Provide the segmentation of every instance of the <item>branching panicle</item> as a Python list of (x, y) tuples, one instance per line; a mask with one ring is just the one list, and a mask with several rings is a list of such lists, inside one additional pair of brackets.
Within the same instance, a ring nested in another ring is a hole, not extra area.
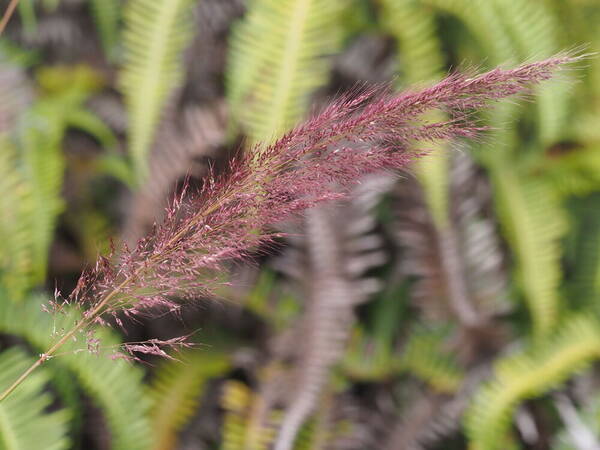
[[(434, 86), (418, 91), (393, 94), (384, 89), (367, 89), (335, 101), (323, 111), (270, 145), (258, 146), (246, 154), (233, 160), (224, 175), (208, 174), (200, 193), (189, 202), (179, 198), (168, 210), (164, 221), (132, 251), (123, 248), (113, 264), (110, 257), (101, 257), (95, 268), (84, 274), (70, 299), (90, 306), (83, 319), (44, 354), (50, 356), (74, 335), (101, 321), (103, 316), (123, 311), (128, 315), (140, 314), (155, 306), (177, 309), (179, 305), (171, 299), (212, 293), (221, 280), (219, 275), (228, 261), (244, 257), (258, 245), (270, 242), (277, 234), (269, 230), (270, 226), (318, 203), (341, 197), (362, 175), (383, 169), (397, 169), (405, 167), (423, 152), (414, 150), (416, 143), (475, 136), (482, 130), (473, 113), (493, 101), (526, 91), (532, 85), (550, 78), (559, 67), (578, 59), (567, 55), (528, 64), (510, 70), (498, 69), (476, 76), (452, 75)], [(423, 115), (435, 110), (445, 110), (451, 119), (440, 122), (427, 121)]]
[[(529, 64), (511, 70), (495, 69), (484, 74), (470, 77), (456, 74), (424, 90), (393, 95), (382, 89), (366, 89), (335, 101), (320, 113), (268, 146), (259, 147), (233, 160), (225, 174), (210, 173), (199, 193), (191, 202), (179, 197), (168, 210), (164, 221), (132, 251), (122, 250), (116, 264), (111, 264), (108, 258), (99, 258), (96, 268), (83, 275), (71, 298), (81, 301), (87, 298), (92, 307), (87, 314), (87, 320), (98, 321), (101, 314), (125, 310), (126, 314), (136, 314), (155, 306), (177, 309), (178, 305), (169, 299), (210, 294), (220, 281), (218, 274), (229, 260), (243, 257), (260, 243), (267, 243), (276, 236), (268, 227), (320, 202), (336, 198), (344, 194), (331, 188), (332, 183), (347, 189), (362, 175), (378, 170), (403, 168), (421, 154), (412, 149), (417, 142), (476, 136), (483, 128), (477, 125), (473, 112), (494, 100), (522, 92), (535, 83), (548, 79), (559, 66), (575, 60), (567, 55)], [(450, 113), (450, 119), (442, 122), (426, 122), (421, 116), (432, 110), (444, 110)]]

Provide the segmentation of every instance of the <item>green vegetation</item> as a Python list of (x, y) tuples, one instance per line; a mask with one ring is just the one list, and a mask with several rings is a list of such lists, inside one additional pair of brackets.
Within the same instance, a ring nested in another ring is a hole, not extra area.
[[(133, 320), (115, 314), (91, 336), (79, 335), (0, 404), (0, 449), (268, 449), (466, 449), (539, 448), (581, 450), (600, 443), (600, 392), (595, 385), (600, 347), (600, 57), (593, 56), (531, 93), (531, 101), (502, 103), (479, 118), (489, 129), (476, 141), (439, 146), (408, 175), (367, 180), (345, 201), (317, 209), (298, 223), (283, 226), (289, 236), (257, 252), (250, 265), (233, 267), (216, 299), (198, 299), (174, 314)], [(392, 90), (431, 83), (453, 70), (485, 69), (548, 57), (565, 50), (600, 51), (600, 3), (590, 0), (22, 0), (0, 40), (0, 391), (4, 389), (83, 315), (82, 305), (70, 304), (51, 314), (54, 286), (68, 295), (81, 272), (115, 244), (143, 237), (187, 179), (193, 192), (210, 166), (218, 170), (237, 150), (277, 138), (334, 96), (366, 83), (387, 83)], [(123, 343), (186, 335), (198, 345), (163, 362), (139, 352), (126, 362)], [(352, 301), (336, 297), (335, 292), (352, 292)], [(564, 397), (575, 407), (566, 413)]]

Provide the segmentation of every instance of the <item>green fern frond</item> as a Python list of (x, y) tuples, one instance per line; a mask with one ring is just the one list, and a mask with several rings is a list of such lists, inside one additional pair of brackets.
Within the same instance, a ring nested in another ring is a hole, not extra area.
[[(420, 0), (424, 5), (428, 6), (441, 13), (452, 16), (462, 23), (474, 38), (471, 42), (490, 66), (514, 63), (518, 59), (519, 48), (508, 32), (504, 23), (496, 11), (492, 0)], [(514, 128), (506, 125), (514, 122), (514, 118), (519, 116), (516, 112), (520, 107), (514, 103), (504, 102), (497, 105), (485, 114), (486, 120), (493, 127), (492, 136), (493, 142), (501, 142), (506, 144), (495, 148), (493, 152), (482, 152), (483, 158), (500, 158), (506, 155), (511, 149), (509, 144), (514, 142)]]
[(20, 168), (21, 162), (12, 134), (15, 124), (24, 110), (30, 105), (33, 96), (32, 88), (28, 82), (24, 72), (21, 68), (3, 63), (0, 72), (0, 123), (0, 208), (11, 213), (0, 215), (0, 251), (0, 281), (3, 286), (16, 297), (20, 297), (24, 290), (29, 286), (30, 270), (32, 262), (29, 250), (32, 245), (32, 240), (27, 228), (22, 226), (19, 218), (27, 217), (32, 214), (33, 205), (28, 201), (33, 194), (32, 188), (28, 183)]
[(236, 450), (243, 449), (245, 444), (245, 420), (244, 413), (250, 402), (251, 392), (246, 385), (238, 381), (230, 380), (224, 385), (221, 403), (222, 408), (226, 411), (222, 431), (222, 441), (221, 450)]
[(16, 298), (20, 298), (24, 291), (31, 285), (30, 278), (30, 269), (33, 264), (30, 249), (33, 244), (29, 231), (19, 219), (33, 214), (33, 206), (30, 200), (32, 196), (32, 188), (26, 181), (18, 168), (18, 157), (15, 148), (6, 136), (0, 136), (0, 207), (4, 211), (11, 211), (12, 214), (0, 214), (0, 236), (4, 236), (0, 241), (0, 281), (4, 288)]
[[(141, 389), (143, 372), (126, 362), (93, 355), (86, 350), (85, 336), (79, 334), (77, 341), (71, 342), (63, 348), (64, 353), (51, 359), (46, 366), (50, 371), (55, 363), (73, 374), (85, 392), (101, 407), (111, 434), (111, 449), (128, 450), (145, 450), (150, 447), (151, 430), (147, 414), (150, 406), (148, 398)], [(64, 315), (59, 313), (52, 316), (41, 311), (42, 297), (33, 297), (16, 305), (3, 295), (0, 299), (0, 333), (19, 335), (40, 351), (44, 351), (56, 340), (55, 335), (72, 328), (74, 321), (81, 318), (76, 310), (66, 310)], [(99, 330), (96, 337), (100, 339), (102, 347), (117, 348), (121, 341), (112, 333), (107, 330)]]
[(558, 43), (557, 33), (560, 28), (551, 11), (547, 9), (543, 2), (529, 2), (525, 0), (492, 0), (491, 2), (500, 19), (507, 29), (509, 35), (519, 50), (519, 57), (533, 57), (542, 58), (552, 55), (557, 51)]
[[(562, 28), (556, 18), (543, 2), (533, 2), (526, 0), (493, 0), (498, 14), (515, 44), (520, 50), (520, 58), (538, 58), (549, 57), (560, 50), (558, 32)], [(570, 85), (563, 80), (553, 80), (537, 89), (536, 106), (538, 117), (537, 123), (540, 142), (546, 144), (556, 141), (561, 136), (569, 116)]]
[(494, 58), (488, 62), (492, 65), (496, 64), (513, 62), (514, 58), (518, 55), (515, 44), (506, 31), (501, 19), (499, 18), (492, 1), (486, 0), (419, 0), (425, 5), (431, 7), (440, 12), (452, 15), (462, 22), (476, 38), (476, 44), (482, 46), (484, 55)]
[(222, 428), (222, 441), (221, 450), (235, 450), (243, 448), (244, 444), (244, 421), (242, 413), (247, 406), (248, 402), (249, 390), (243, 383), (237, 381), (231, 380), (224, 385), (221, 403), (222, 408), (226, 411)]
[(64, 118), (61, 114), (62, 108), (68, 108), (72, 106), (60, 99), (50, 99), (41, 101), (26, 113), (19, 124), (20, 169), (31, 190), (31, 196), (29, 200), (32, 204), (31, 215), (21, 217), (18, 224), (27, 228), (33, 244), (31, 248), (32, 276), (32, 283), (38, 283), (44, 280), (46, 273), (47, 254), (52, 238), (57, 217), (63, 209), (64, 203), (61, 197), (61, 192), (65, 163), (61, 148), (61, 144), (66, 128)]
[[(0, 138), (0, 172), (3, 180), (0, 184), (0, 200), (11, 214), (5, 214), (0, 221), (0, 278), (14, 298), (18, 299), (29, 289), (44, 281), (49, 249), (53, 236), (56, 221), (64, 206), (61, 193), (65, 163), (61, 148), (64, 135), (73, 120), (90, 117), (81, 105), (90, 93), (98, 87), (98, 81), (92, 71), (87, 67), (62, 68), (48, 68), (38, 73), (38, 81), (44, 93), (42, 97), (20, 113), (10, 112), (16, 116), (10, 121), (15, 123)], [(10, 100), (10, 95), (1, 92), (1, 98)], [(3, 89), (10, 90), (10, 86), (2, 86)], [(10, 104), (1, 106), (10, 109)]]
[(520, 176), (511, 167), (502, 167), (492, 172), (492, 176), (500, 221), (505, 235), (513, 251), (516, 264), (516, 275), (530, 313), (534, 335), (540, 337), (548, 334), (555, 325), (559, 317), (560, 305), (558, 290), (561, 280), (561, 249), (560, 240), (565, 234), (568, 226), (565, 211), (555, 190), (549, 185), (539, 178)]
[[(224, 397), (224, 407), (240, 412), (245, 410), (246, 417), (243, 419), (243, 423), (234, 417), (226, 417), (226, 424), (229, 428), (232, 439), (237, 435), (238, 442), (228, 449), (254, 449), (258, 450), (271, 448), (270, 444), (275, 436), (275, 423), (279, 421), (281, 411), (270, 411), (270, 419), (273, 427), (261, 426), (251, 417), (266, 406), (261, 394), (250, 393), (246, 386), (235, 381), (226, 384), (226, 394), (230, 398)], [(303, 424), (290, 447), (294, 450), (322, 450), (336, 447), (336, 439), (348, 438), (353, 429), (352, 423), (338, 414), (335, 393), (334, 380), (322, 394), (314, 413)], [(237, 431), (235, 427), (240, 427)]]
[(495, 369), (495, 379), (480, 388), (465, 416), (466, 432), (474, 450), (503, 450), (502, 442), (511, 422), (514, 410), (522, 400), (542, 395), (562, 383), (574, 374), (582, 370), (591, 362), (600, 356), (600, 325), (594, 318), (580, 316), (572, 318), (559, 328), (555, 334), (542, 343), (530, 349), (505, 358), (498, 363)]
[(335, 417), (336, 408), (334, 392), (331, 388), (323, 393), (316, 411), (300, 430), (294, 442), (293, 450), (323, 450), (337, 447), (334, 440), (346, 437), (351, 433), (352, 425), (349, 421), (341, 420)]
[(229, 380), (224, 384), (221, 405), (225, 411), (225, 415), (222, 430), (221, 450), (244, 450), (250, 448), (254, 450), (267, 450), (273, 442), (275, 437), (275, 430), (270, 427), (262, 426), (253, 422), (253, 410), (261, 407), (261, 400), (260, 396), (251, 391), (250, 388), (243, 383), (236, 380)]
[(153, 140), (162, 109), (170, 93), (181, 84), (183, 77), (183, 64), (182, 53), (192, 38), (192, 0), (129, 0), (124, 11), (125, 28), (122, 36), (124, 47), (124, 64), (120, 78), (120, 86), (124, 95), (129, 115), (130, 130), (129, 143), (130, 154), (139, 182), (145, 177), (147, 169), (147, 155)]
[(0, 226), (0, 232), (3, 237), (0, 247), (2, 261), (1, 276), (11, 293), (18, 297), (28, 289), (44, 280), (46, 272), (47, 251), (50, 245), (57, 216), (62, 210), (63, 204), (60, 195), (64, 165), (63, 157), (60, 151), (60, 143), (65, 127), (55, 115), (59, 112), (45, 104), (38, 104), (20, 120), (16, 145), (6, 136), (1, 141), (0, 170), (3, 180), (0, 186), (2, 201), (12, 214), (3, 216)]
[(342, 33), (339, 17), (344, 2), (340, 0), (253, 0), (249, 5), (247, 16), (233, 28), (230, 40), (230, 51), (227, 78), (228, 97), (232, 110), (239, 115), (234, 118), (253, 142), (271, 139), (284, 132), (304, 115), (308, 106), (309, 96), (316, 88), (326, 83), (330, 66), (330, 56), (340, 48)]
[[(443, 12), (453, 15), (463, 22), (476, 38), (476, 42), (483, 47), (483, 54), (487, 57), (491, 57), (490, 64), (502, 64), (511, 62), (516, 58), (522, 59), (546, 57), (559, 51), (558, 20), (542, 2), (532, 2), (525, 0), (515, 2), (508, 0), (421, 0), (424, 4), (428, 4)], [(542, 143), (547, 144), (561, 137), (569, 115), (569, 84), (561, 80), (554, 80), (539, 88), (536, 103), (538, 114), (538, 134)], [(498, 122), (505, 123), (510, 114), (496, 117)], [(514, 111), (514, 107), (506, 109)]]
[(94, 21), (96, 25), (104, 50), (109, 58), (114, 56), (119, 36), (118, 36), (121, 7), (121, 0), (89, 0), (90, 7)]
[(153, 429), (153, 448), (164, 450), (176, 448), (177, 434), (193, 414), (199, 403), (205, 384), (210, 378), (221, 375), (229, 368), (228, 360), (222, 355), (197, 350), (193, 352), (189, 352), (177, 357), (182, 361), (167, 361), (160, 366), (150, 388), (150, 395), (153, 401), (152, 415)]
[[(48, 372), (42, 367), (35, 373), (31, 375), (23, 385), (0, 404), (0, 450), (32, 450), (39, 449), (58, 450), (71, 448), (67, 435), (68, 431), (68, 414), (65, 409), (49, 413), (45, 411), (52, 402), (51, 396), (43, 390), (49, 379)], [(34, 362), (19, 350), (13, 348), (0, 353), (0, 389), (5, 389), (24, 371)]]
[(47, 371), (51, 374), (50, 384), (55, 393), (55, 395), (70, 413), (69, 424), (70, 435), (73, 437), (73, 447), (77, 448), (77, 445), (81, 440), (83, 436), (81, 432), (86, 420), (86, 412), (84, 404), (85, 400), (82, 397), (82, 391), (74, 376), (67, 368), (61, 367), (53, 367)]
[(444, 343), (447, 338), (447, 333), (443, 330), (427, 329), (419, 327), (414, 330), (411, 335), (405, 349), (400, 363), (400, 367), (429, 383), (432, 387), (441, 392), (446, 392), (451, 393), (456, 392), (462, 382), (464, 375), (457, 363), (448, 353), (443, 350)]
[(381, 0), (382, 9), (380, 14), (383, 27), (395, 38), (399, 52), (400, 73), (401, 71), (403, 83), (409, 83), (433, 81), (440, 77), (444, 71), (444, 59), (441, 49), (441, 43), (437, 35), (437, 28), (435, 22), (435, 15), (418, 0)]

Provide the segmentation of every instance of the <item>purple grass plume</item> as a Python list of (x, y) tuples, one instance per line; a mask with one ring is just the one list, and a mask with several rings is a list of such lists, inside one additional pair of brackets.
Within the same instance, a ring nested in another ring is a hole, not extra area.
[[(369, 89), (346, 96), (332, 103), (320, 113), (270, 145), (260, 146), (232, 161), (223, 175), (209, 174), (198, 194), (192, 200), (176, 199), (168, 210), (164, 222), (132, 250), (122, 248), (115, 264), (108, 257), (101, 257), (93, 270), (85, 272), (70, 297), (70, 302), (85, 302), (88, 306), (87, 320), (99, 322), (103, 314), (121, 311), (131, 316), (158, 307), (177, 309), (179, 305), (172, 300), (211, 294), (220, 282), (225, 262), (245, 257), (260, 244), (267, 243), (277, 236), (272, 226), (320, 202), (340, 197), (365, 174), (384, 169), (402, 169), (425, 152), (414, 150), (417, 143), (476, 137), (485, 128), (478, 125), (473, 113), (495, 100), (526, 92), (532, 85), (552, 77), (554, 70), (576, 58), (565, 56), (558, 56), (507, 70), (497, 68), (481, 75), (471, 76), (455, 74), (426, 89), (393, 94), (383, 89)], [(429, 122), (421, 117), (434, 110), (444, 111), (448, 120)]]
[[(38, 365), (57, 351), (67, 340), (112, 316), (118, 323), (117, 313), (133, 316), (150, 313), (160, 308), (176, 311), (186, 298), (213, 294), (222, 281), (226, 263), (248, 256), (259, 245), (269, 244), (277, 235), (273, 226), (318, 203), (343, 196), (363, 175), (377, 171), (402, 169), (425, 154), (422, 144), (478, 136), (485, 128), (479, 125), (474, 113), (496, 100), (527, 92), (534, 85), (552, 77), (557, 68), (582, 58), (568, 55), (559, 56), (509, 69), (498, 68), (480, 75), (453, 74), (429, 88), (396, 94), (385, 88), (366, 89), (347, 95), (333, 102), (322, 111), (269, 145), (259, 145), (231, 162), (224, 174), (208, 174), (199, 193), (190, 200), (179, 197), (169, 207), (164, 221), (133, 249), (123, 248), (114, 255), (99, 258), (94, 268), (83, 273), (75, 289), (67, 299), (67, 303), (84, 305), (86, 309), (82, 320), (41, 357)], [(445, 112), (443, 121), (426, 120), (436, 110)]]

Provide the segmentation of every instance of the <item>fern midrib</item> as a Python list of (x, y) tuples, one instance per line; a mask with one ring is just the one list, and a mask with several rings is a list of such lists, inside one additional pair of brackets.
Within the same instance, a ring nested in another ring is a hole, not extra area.
[(291, 93), (291, 87), (298, 68), (302, 45), (305, 41), (303, 38), (308, 20), (309, 12), (314, 0), (299, 0), (295, 2), (294, 9), (290, 12), (292, 20), (283, 53), (284, 57), (281, 66), (281, 76), (276, 84), (274, 88), (273, 95), (274, 100), (272, 109), (268, 115), (265, 130), (272, 130), (274, 134), (271, 139), (277, 138), (283, 132), (287, 130), (282, 129), (288, 125), (285, 112), (290, 101)]

